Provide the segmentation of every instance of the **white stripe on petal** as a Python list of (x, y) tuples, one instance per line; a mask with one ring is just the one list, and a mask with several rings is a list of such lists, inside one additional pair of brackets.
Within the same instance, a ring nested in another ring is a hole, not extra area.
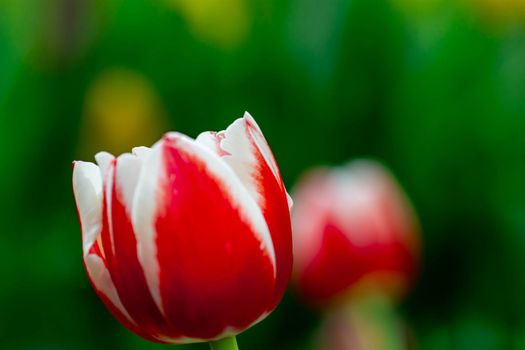
[(257, 181), (257, 163), (256, 154), (257, 150), (247, 134), (247, 126), (243, 118), (239, 118), (232, 123), (225, 131), (216, 134), (219, 148), (223, 154), (216, 152), (232, 169), (236, 174), (247, 189), (254, 200), (259, 204), (264, 202), (263, 194), (259, 188), (259, 184)]
[(143, 147), (135, 148), (132, 154), (127, 153), (122, 155), (117, 158), (116, 167), (116, 185), (119, 192), (119, 198), (123, 199), (127, 213), (131, 218), (134, 197), (139, 178), (144, 160), (146, 156), (149, 152), (149, 148)]
[(224, 161), (217, 153), (204, 146), (199, 142), (179, 133), (170, 133), (165, 136), (173, 143), (174, 147), (179, 149), (204, 162), (207, 166), (208, 172), (224, 185), (225, 194), (229, 196), (234, 206), (239, 209), (243, 218), (250, 226), (257, 236), (262, 246), (267, 252), (272, 262), (274, 269), (274, 273), (276, 272), (275, 253), (272, 239), (266, 222), (260, 207), (256, 201), (255, 197), (250, 193), (250, 189), (247, 188), (236, 172), (229, 166)]
[(104, 264), (103, 260), (97, 254), (88, 254), (85, 258), (85, 263), (88, 275), (98, 292), (104, 294), (115, 307), (133, 324), (136, 324), (123, 305), (119, 297), (116, 289), (108, 271)]
[(138, 146), (140, 147), (134, 147), (132, 150), (132, 154), (140, 158), (144, 158), (145, 157), (150, 153), (151, 149), (148, 147), (142, 146)]
[(221, 155), (220, 143), (220, 139), (219, 135), (222, 135), (223, 132), (218, 133), (210, 131), (200, 133), (196, 139), (196, 143), (197, 142), (208, 148), (219, 155)]
[[(159, 267), (157, 259), (155, 220), (159, 203), (160, 178), (162, 162), (162, 141), (158, 141), (144, 157), (143, 164), (143, 168), (139, 176), (134, 195), (131, 214), (133, 227), (136, 235), (138, 258), (144, 271), (149, 290), (159, 310), (164, 314), (160, 293), (159, 280)], [(135, 154), (139, 154), (140, 151), (134, 149)]]
[(100, 168), (103, 187), (103, 189), (106, 201), (106, 212), (108, 220), (108, 225), (111, 243), (112, 251), (114, 255), (115, 250), (114, 241), (113, 224), (112, 211), (112, 196), (114, 176), (115, 167), (114, 165), (115, 157), (111, 154), (107, 152), (100, 152), (95, 155), (95, 158)]
[(281, 178), (279, 170), (272, 152), (260, 128), (253, 117), (246, 111), (243, 118), (248, 127), (249, 131), (253, 137), (255, 142), (267, 164), (268, 164), (278, 182), (281, 182)]
[(111, 166), (112, 166), (112, 163), (115, 158), (113, 155), (107, 152), (100, 152), (95, 155), (95, 159), (100, 169), (100, 170), (102, 177), (103, 182), (107, 176)]
[(287, 192), (286, 194), (288, 207), (291, 212), (294, 203), (293, 199)]
[[(206, 147), (221, 157), (234, 171), (248, 190), (250, 194), (262, 208), (264, 205), (264, 193), (261, 184), (260, 172), (261, 162), (266, 163), (270, 169), (276, 180), (284, 192), (285, 189), (281, 179), (279, 171), (272, 153), (260, 129), (253, 118), (246, 112), (243, 118), (236, 119), (226, 130), (218, 132), (205, 132), (200, 134), (196, 140), (197, 142)], [(288, 195), (288, 206), (290, 210), (293, 203)]]
[(73, 189), (80, 220), (83, 240), (83, 253), (85, 257), (100, 234), (102, 226), (102, 181), (99, 167), (93, 163), (78, 161), (74, 163), (73, 178)]

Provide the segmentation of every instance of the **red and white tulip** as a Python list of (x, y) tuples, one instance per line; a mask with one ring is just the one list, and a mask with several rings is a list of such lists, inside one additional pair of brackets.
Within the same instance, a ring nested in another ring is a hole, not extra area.
[(299, 292), (306, 300), (315, 306), (321, 306), (337, 302), (341, 299), (347, 299), (353, 294), (361, 294), (372, 289), (394, 297), (402, 295), (413, 281), (417, 270), (420, 250), (419, 245), (419, 227), (414, 213), (410, 204), (394, 178), (381, 165), (374, 162), (361, 160), (344, 167), (332, 170), (320, 169), (311, 172), (298, 184), (294, 197), (295, 204), (292, 217), (294, 237), (294, 273), (296, 285)]
[(114, 316), (133, 332), (149, 340), (162, 343), (183, 343), (215, 340), (237, 334), (261, 320), (273, 310), (281, 299), (291, 274), (292, 260), (291, 228), (288, 197), (273, 155), (261, 131), (251, 116), (247, 112), (244, 117), (236, 120), (223, 132), (203, 132), (196, 140), (179, 133), (168, 133), (151, 148), (139, 147), (116, 158), (105, 151), (96, 155), (97, 164), (79, 161), (74, 162), (73, 187), (82, 230), (84, 263), (94, 289)]

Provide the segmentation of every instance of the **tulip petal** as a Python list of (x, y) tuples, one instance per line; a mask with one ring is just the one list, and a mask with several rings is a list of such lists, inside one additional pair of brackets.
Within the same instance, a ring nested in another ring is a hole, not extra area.
[(117, 310), (120, 315), (124, 317), (126, 322), (133, 324), (133, 321), (124, 307), (121, 302), (107, 268), (99, 244), (98, 240), (102, 231), (103, 191), (100, 168), (91, 162), (74, 162), (73, 181), (73, 186), (76, 203), (82, 230), (84, 263), (89, 277), (92, 284), (97, 293), (105, 300), (107, 305)]
[[(104, 228), (101, 232), (100, 237), (102, 254), (110, 263), (114, 252), (113, 229), (111, 211), (111, 201), (112, 197), (111, 192), (114, 179), (114, 175), (115, 157), (111, 154), (107, 152), (100, 152), (95, 155), (95, 158), (100, 169), (102, 184), (103, 203), (102, 218)], [(104, 224), (105, 219), (108, 222)]]
[[(252, 116), (247, 112), (245, 112), (243, 119), (248, 130), (251, 136), (252, 141), (256, 146), (262, 156), (272, 171), (277, 181), (282, 183), (282, 181), (278, 167), (272, 152), (260, 128)], [(283, 187), (284, 190), (284, 184)]]
[(259, 203), (264, 202), (264, 188), (261, 188), (261, 167), (268, 167), (274, 177), (276, 182), (280, 185), (283, 191), (286, 192), (282, 183), (280, 173), (272, 153), (260, 129), (250, 114), (246, 112), (243, 118), (236, 119), (226, 130), (218, 132), (203, 132), (195, 140), (205, 146), (221, 157), (234, 171), (242, 182), (247, 188), (254, 199)]
[(275, 294), (275, 302), (272, 307), (281, 299), (291, 273), (292, 257), (291, 227), (289, 212), (292, 202), (286, 191), (273, 155), (260, 129), (250, 114), (246, 112), (243, 118), (236, 119), (225, 131), (217, 132), (206, 132), (199, 135), (197, 142), (205, 146), (221, 157), (234, 171), (256, 201), (263, 212), (271, 233), (277, 259), (277, 286)]
[(211, 175), (217, 178), (221, 186), (224, 186), (225, 195), (232, 200), (242, 213), (244, 219), (248, 221), (258, 239), (275, 266), (275, 253), (271, 235), (264, 217), (261, 212), (255, 201), (246, 193), (246, 189), (229, 167), (225, 166), (222, 161), (206, 148), (200, 145), (192, 139), (180, 133), (172, 132), (166, 135), (166, 139), (177, 151), (186, 153), (195, 160), (202, 162)]
[(124, 154), (118, 157), (116, 168), (115, 181), (122, 197), (123, 204), (126, 208), (127, 212), (131, 216), (134, 197), (140, 173), (145, 159), (151, 150), (147, 147), (133, 148), (133, 154)]
[(162, 162), (162, 153), (158, 142), (152, 148), (148, 156), (144, 161), (144, 168), (139, 177), (133, 200), (131, 217), (133, 226), (136, 234), (138, 259), (144, 271), (147, 284), (154, 301), (158, 308), (163, 313), (162, 301), (161, 301), (159, 285), (159, 265), (157, 259), (157, 249), (155, 243), (155, 238), (156, 234), (153, 224), (153, 220), (157, 206), (157, 202), (160, 173)]
[(103, 258), (96, 254), (88, 254), (85, 258), (85, 266), (89, 277), (97, 293), (102, 293), (115, 308), (126, 317), (127, 321), (135, 324), (133, 320), (123, 305), (120, 299), (114, 284), (104, 262)]
[(73, 180), (73, 188), (82, 230), (83, 242), (83, 253), (85, 257), (88, 253), (101, 231), (102, 199), (102, 182), (99, 167), (93, 163), (78, 161), (74, 163)]
[(275, 277), (275, 253), (268, 228), (260, 209), (233, 172), (217, 155), (193, 140), (181, 134), (171, 133), (154, 146), (148, 158), (138, 185), (133, 214), (134, 227), (137, 231), (139, 254), (153, 294), (157, 294), (164, 314), (172, 325), (187, 337), (201, 339), (208, 339), (227, 334), (233, 334), (257, 321), (265, 312), (273, 297)]
[[(134, 196), (144, 160), (149, 152), (145, 149), (134, 149), (134, 154), (124, 154), (117, 158), (113, 169), (109, 169), (105, 184), (109, 188), (107, 192), (108, 209), (107, 214), (112, 240), (114, 244), (113, 252), (108, 258), (109, 264), (109, 270), (123, 305), (124, 305), (142, 333), (150, 335), (156, 341), (160, 341), (166, 334), (175, 335), (168, 330), (167, 324), (151, 295), (142, 266), (139, 261), (137, 249), (137, 241), (131, 218)], [(110, 176), (114, 177), (112, 182)]]
[(107, 152), (100, 152), (95, 155), (95, 159), (97, 163), (100, 170), (101, 175), (101, 179), (103, 182), (107, 180), (109, 174), (112, 170), (114, 164), (113, 163), (115, 159), (115, 157), (111, 154)]

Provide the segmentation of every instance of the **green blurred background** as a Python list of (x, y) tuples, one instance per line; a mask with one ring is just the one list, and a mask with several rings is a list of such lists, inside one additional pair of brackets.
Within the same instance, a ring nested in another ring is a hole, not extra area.
[[(316, 164), (339, 164), (356, 157), (377, 157), (392, 169), (413, 201), (424, 231), (424, 260), (419, 283), (399, 309), (412, 331), (418, 349), (525, 349), (525, 0), (200, 0), (0, 0), (0, 220), (0, 349), (161, 349), (166, 347), (142, 341), (115, 321), (94, 294), (82, 265), (80, 232), (71, 187), (71, 160), (91, 160), (96, 151), (124, 152), (134, 145), (149, 145), (171, 128), (193, 136), (204, 130), (221, 130), (247, 110), (257, 119), (276, 156), (289, 190), (304, 170)], [(263, 322), (238, 337), (242, 349), (307, 349), (320, 316), (302, 306), (290, 291), (278, 309)], [(202, 343), (179, 349), (207, 349)]]

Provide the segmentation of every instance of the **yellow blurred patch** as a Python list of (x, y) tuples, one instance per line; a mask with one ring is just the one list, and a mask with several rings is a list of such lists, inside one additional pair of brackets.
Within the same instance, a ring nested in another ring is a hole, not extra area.
[(166, 128), (167, 123), (158, 98), (151, 84), (147, 78), (137, 72), (123, 69), (111, 69), (98, 76), (89, 88), (86, 96), (85, 109), (85, 118), (82, 131), (80, 148), (82, 156), (92, 158), (93, 154), (99, 151), (104, 150), (117, 155), (124, 152), (129, 152), (134, 146), (149, 146), (161, 137)]
[(249, 33), (251, 20), (250, 13), (246, 0), (166, 0), (175, 8), (179, 10), (186, 20), (191, 30), (195, 36), (204, 41), (212, 43), (224, 49), (232, 49), (236, 47), (244, 41)]
[(488, 21), (489, 24), (501, 29), (518, 24), (525, 24), (525, 0), (465, 0), (470, 9), (484, 20)]

